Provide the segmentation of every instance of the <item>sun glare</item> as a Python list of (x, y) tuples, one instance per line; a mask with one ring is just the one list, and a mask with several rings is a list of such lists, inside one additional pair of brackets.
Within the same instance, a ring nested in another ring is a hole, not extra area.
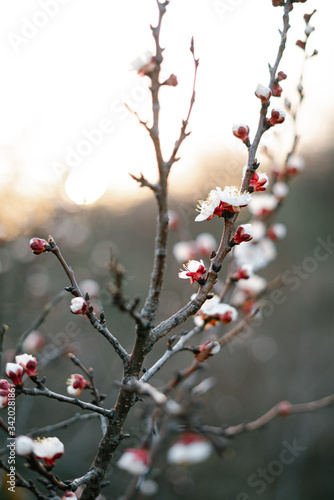
[(106, 186), (101, 175), (91, 170), (73, 170), (68, 176), (65, 183), (65, 191), (69, 198), (75, 203), (79, 205), (88, 205), (94, 203), (102, 197), (106, 190)]

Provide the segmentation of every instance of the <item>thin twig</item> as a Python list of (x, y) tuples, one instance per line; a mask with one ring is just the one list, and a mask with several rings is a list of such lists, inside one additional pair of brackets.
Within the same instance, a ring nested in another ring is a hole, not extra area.
[[(34, 485), (34, 484), (31, 480), (27, 481), (17, 472), (16, 467), (14, 473), (17, 480), (17, 486), (25, 488), (31, 491), (38, 499), (39, 500), (46, 500), (50, 497), (45, 495)], [(12, 473), (12, 472), (8, 466), (1, 460), (0, 461), (0, 468), (4, 470), (8, 473)]]
[[(93, 327), (103, 335), (108, 341), (112, 346), (124, 364), (128, 363), (129, 356), (127, 352), (117, 339), (108, 329), (105, 322), (98, 320), (91, 306), (86, 314)], [(61, 264), (70, 281), (71, 285), (71, 293), (76, 297), (80, 297), (85, 298), (82, 293), (76, 281), (74, 273), (72, 269), (66, 262), (54, 240), (50, 235), (49, 242), (52, 248), (51, 251), (57, 258)]]
[(109, 419), (113, 419), (114, 415), (114, 411), (105, 409), (90, 403), (87, 403), (76, 398), (73, 398), (56, 393), (50, 390), (43, 386), (43, 389), (36, 388), (32, 389), (24, 388), (16, 389), (18, 390), (18, 394), (22, 393), (31, 396), (42, 396), (57, 400), (63, 402), (75, 405), (85, 410), (89, 410), (102, 415)]
[(195, 327), (186, 334), (181, 336), (177, 343), (171, 348), (166, 350), (166, 352), (162, 355), (160, 359), (157, 360), (151, 368), (147, 369), (140, 379), (140, 381), (146, 382), (161, 369), (164, 364), (173, 356), (178, 352), (182, 351), (187, 342), (195, 335), (203, 331), (205, 324)]
[[(280, 403), (278, 403), (263, 415), (257, 419), (248, 423), (243, 423), (233, 426), (228, 427), (222, 432), (226, 437), (242, 433), (243, 432), (255, 430), (263, 426), (276, 417), (282, 415), (282, 407)], [(334, 404), (334, 393), (321, 399), (307, 403), (295, 404), (286, 403), (289, 405), (289, 409), (285, 411), (284, 416), (292, 414), (302, 413), (316, 411)]]

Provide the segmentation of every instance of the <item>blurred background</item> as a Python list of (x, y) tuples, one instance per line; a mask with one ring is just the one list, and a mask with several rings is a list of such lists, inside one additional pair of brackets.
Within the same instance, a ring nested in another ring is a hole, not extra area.
[[(80, 283), (94, 296), (96, 310), (104, 310), (109, 328), (130, 351), (134, 333), (133, 322), (110, 306), (110, 249), (116, 252), (127, 270), (126, 294), (146, 297), (151, 269), (156, 212), (150, 192), (137, 186), (128, 173), (156, 179), (154, 152), (147, 134), (124, 106), (125, 102), (145, 120), (150, 120), (149, 80), (131, 71), (131, 61), (154, 46), (149, 26), (157, 21), (157, 9), (154, 0), (113, 2), (46, 1), (21, 2), (0, 5), (1, 57), (3, 68), (0, 97), (0, 239), (0, 321), (9, 326), (4, 345), (4, 359), (9, 359), (20, 335), (35, 321), (45, 304), (69, 284), (52, 255), (34, 256), (29, 247), (30, 237), (53, 235)], [(320, 52), (304, 65), (304, 99), (297, 123), (301, 136), (297, 152), (306, 160), (305, 172), (291, 183), (291, 192), (276, 220), (287, 225), (287, 238), (278, 244), (279, 257), (259, 274), (269, 280), (288, 271), (300, 280), (297, 287), (284, 287), (284, 304), (274, 306), (241, 342), (212, 358), (203, 377), (214, 376), (217, 386), (204, 397), (198, 411), (204, 424), (228, 426), (256, 418), (282, 399), (297, 403), (315, 400), (333, 392), (333, 248), (322, 247), (328, 258), (314, 263), (314, 253), (320, 241), (333, 242), (333, 128), (332, 66), (334, 43), (332, 25), (334, 6), (310, 0), (292, 10), (288, 46), (280, 69), (287, 72), (282, 99), (275, 98), (274, 106), (283, 108), (286, 97), (295, 105), (299, 97), (297, 90), (304, 53), (294, 42), (304, 38), (303, 14), (319, 7), (311, 22), (316, 28), (310, 39), (308, 53)], [(183, 240), (191, 240), (205, 230), (220, 238), (221, 220), (194, 224), (196, 202), (217, 186), (239, 184), (246, 157), (245, 146), (231, 134), (232, 123), (245, 122), (255, 134), (260, 104), (253, 93), (258, 83), (268, 84), (267, 64), (276, 58), (282, 9), (272, 7), (270, 0), (230, 0), (205, 2), (185, 0), (169, 3), (160, 39), (165, 49), (162, 78), (176, 73), (180, 85), (161, 89), (161, 136), (164, 154), (169, 156), (190, 102), (194, 68), (189, 50), (191, 36), (195, 37), (195, 52), (200, 61), (195, 105), (189, 127), (192, 133), (181, 147), (181, 160), (173, 168), (170, 179), (171, 193), (170, 207), (180, 216)], [(166, 466), (162, 456), (152, 474), (160, 489), (151, 498), (227, 499), (326, 500), (333, 495), (333, 408), (327, 408), (318, 412), (275, 420), (259, 431), (239, 436), (228, 445), (223, 458), (213, 455), (207, 463), (187, 468)], [(44, 342), (37, 353), (40, 376), (46, 375), (48, 388), (66, 394), (66, 379), (77, 370), (66, 356), (73, 351), (86, 366), (94, 366), (98, 388), (107, 395), (106, 406), (113, 406), (117, 392), (112, 382), (121, 378), (120, 362), (86, 320), (69, 313), (70, 296), (62, 299), (39, 328)], [(63, 479), (85, 474), (93, 458), (102, 432), (97, 419), (56, 432), (67, 448), (55, 470)], [(20, 397), (17, 401), (17, 433), (24, 433), (74, 416), (77, 409), (48, 400)], [(171, 232), (166, 280), (158, 320), (166, 318), (187, 301), (193, 290), (177, 277), (180, 266), (171, 252), (181, 233)], [(262, 142), (274, 153), (278, 167), (291, 146), (293, 125), (288, 119), (268, 132)], [(255, 484), (260, 470), (273, 471), (286, 442), (295, 442), (305, 449), (276, 476), (269, 471), (263, 492)], [(132, 435), (123, 447), (138, 446), (145, 426), (145, 405), (135, 406), (124, 430)], [(105, 498), (115, 500), (124, 492), (130, 476), (110, 466), (110, 487), (103, 492)], [(190, 353), (181, 353), (151, 381), (159, 387), (172, 373), (190, 361)], [(163, 339), (145, 361), (148, 368), (164, 351), (167, 343)], [(261, 170), (269, 172), (268, 159), (260, 150)], [(18, 490), (15, 498), (31, 498), (27, 492)], [(180, 333), (192, 326), (192, 320), (175, 332)], [(249, 215), (245, 208), (240, 219), (247, 222)], [(4, 499), (9, 494), (3, 485)]]

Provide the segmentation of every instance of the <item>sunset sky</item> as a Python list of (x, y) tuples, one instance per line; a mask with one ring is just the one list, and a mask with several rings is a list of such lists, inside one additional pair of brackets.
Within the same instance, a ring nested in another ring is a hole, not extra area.
[[(28, 2), (20, 0), (0, 3), (0, 16), (2, 73), (0, 100), (0, 159), (1, 189), (12, 190), (19, 194), (41, 196), (56, 185), (75, 202), (91, 202), (100, 198), (118, 203), (124, 198), (129, 201), (143, 193), (128, 174), (142, 171), (154, 181), (156, 175), (153, 148), (145, 131), (124, 107), (124, 101), (145, 120), (150, 118), (149, 80), (130, 70), (132, 61), (140, 54), (154, 48), (150, 27), (157, 19), (157, 6), (154, 0), (93, 1), (81, 0), (41, 0)], [(181, 148), (182, 159), (175, 167), (170, 181), (179, 190), (208, 155), (225, 149), (244, 152), (244, 146), (230, 133), (233, 123), (246, 122), (255, 132), (259, 110), (259, 101), (253, 94), (258, 83), (269, 84), (267, 64), (275, 60), (279, 39), (278, 28), (282, 27), (282, 8), (273, 8), (269, 0), (227, 0), (221, 1), (171, 0), (164, 21), (161, 38), (164, 51), (163, 78), (175, 73), (180, 81), (177, 88), (162, 88), (161, 138), (164, 152), (168, 155), (178, 135), (182, 119), (186, 116), (192, 89), (193, 63), (189, 50), (190, 40), (194, 35), (196, 55), (200, 58), (196, 101), (189, 128), (193, 132)], [(280, 67), (289, 75), (283, 85), (284, 95), (295, 102), (297, 98), (296, 88), (304, 54), (294, 43), (299, 38), (304, 39), (303, 14), (319, 7), (311, 22), (316, 28), (310, 40), (310, 50), (319, 49), (319, 55), (308, 62), (305, 69), (305, 99), (299, 125), (303, 139), (300, 153), (304, 154), (324, 147), (331, 140), (333, 121), (332, 61), (334, 57), (333, 3), (310, 0), (303, 4), (296, 4), (291, 16), (288, 49)], [(290, 127), (287, 123), (280, 126), (283, 133)], [(283, 107), (277, 98), (273, 106)], [(267, 143), (273, 143), (269, 134)]]

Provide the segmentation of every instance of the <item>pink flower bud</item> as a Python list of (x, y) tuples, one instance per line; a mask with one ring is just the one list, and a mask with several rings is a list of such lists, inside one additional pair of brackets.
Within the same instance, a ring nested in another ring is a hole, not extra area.
[(305, 162), (303, 158), (299, 156), (295, 155), (291, 155), (288, 160), (287, 163), (287, 174), (290, 176), (296, 175), (304, 170), (305, 166)]
[(6, 366), (6, 375), (14, 384), (15, 385), (19, 386), (23, 385), (23, 381), (22, 379), (24, 372), (24, 370), (22, 366), (18, 364), (14, 363), (7, 363)]
[(87, 313), (88, 309), (88, 305), (86, 301), (81, 297), (76, 297), (71, 300), (71, 302), (70, 309), (73, 314), (80, 314), (84, 315)]
[(279, 402), (277, 407), (279, 415), (282, 416), (287, 416), (291, 414), (291, 404), (287, 401), (282, 401), (280, 402)]
[(273, 86), (272, 96), (273, 95), (275, 97), (281, 97), (282, 92), (283, 90), (281, 86), (280, 87), (279, 83), (275, 83)]
[(43, 253), (44, 252), (46, 252), (49, 247), (49, 245), (47, 241), (43, 239), (37, 238), (35, 237), (30, 240), (30, 247), (32, 250), (34, 254), (39, 255)]
[(180, 225), (180, 218), (178, 214), (174, 211), (172, 210), (168, 210), (168, 228), (170, 231), (178, 229), (178, 228)]
[(205, 257), (209, 257), (214, 249), (217, 247), (217, 243), (215, 238), (209, 233), (200, 233), (196, 238), (197, 251), (200, 256)]
[(238, 267), (236, 272), (232, 277), (233, 280), (238, 281), (241, 279), (249, 279), (252, 274), (253, 274), (253, 270), (252, 266), (248, 264), (245, 264)]
[(36, 458), (44, 460), (45, 467), (49, 469), (53, 467), (55, 463), (56, 459), (60, 458), (64, 453), (64, 446), (62, 442), (56, 437), (47, 437), (49, 438), (38, 439), (34, 441), (34, 447), (33, 451)]
[(9, 389), (13, 388), (13, 385), (9, 383), (6, 379), (0, 379), (0, 408), (4, 408), (8, 406), (8, 397)]
[(255, 95), (259, 98), (260, 98), (262, 103), (267, 103), (270, 98), (272, 94), (271, 90), (267, 87), (261, 84), (258, 84), (256, 89), (255, 91)]
[(284, 111), (277, 109), (272, 109), (271, 114), (271, 119), (270, 117), (269, 122), (273, 127), (273, 125), (283, 123), (285, 119), (286, 115), (285, 111)]
[(118, 461), (117, 466), (121, 469), (126, 471), (133, 475), (139, 476), (144, 474), (148, 469), (151, 462), (148, 449), (144, 448), (139, 449), (127, 449), (122, 455)]
[(43, 348), (44, 344), (44, 338), (41, 332), (34, 330), (27, 336), (23, 342), (22, 347), (23, 350), (27, 352), (32, 352), (34, 353), (39, 351)]
[(15, 358), (16, 363), (20, 365), (22, 367), (29, 377), (38, 375), (37, 374), (37, 361), (35, 357), (31, 355), (25, 354), (21, 354), (23, 355), (17, 355)]
[(178, 80), (176, 75), (172, 74), (171, 74), (168, 79), (164, 82), (163, 83), (162, 85), (166, 85), (170, 86), (175, 87), (178, 85)]
[(246, 225), (242, 225), (238, 226), (236, 233), (233, 238), (234, 243), (238, 245), (242, 242), (250, 241), (253, 237), (253, 232), (251, 224), (244, 224)]
[(190, 279), (190, 283), (192, 284), (196, 281), (202, 280), (206, 272), (206, 268), (205, 268), (203, 260), (198, 261), (194, 260), (191, 260), (182, 266), (184, 267), (184, 271), (180, 271), (178, 276), (182, 279)]
[(62, 496), (61, 500), (66, 500), (70, 498), (75, 499), (77, 499), (78, 498), (76, 494), (75, 493), (70, 491), (66, 491), (64, 495)]
[(208, 341), (203, 344), (199, 346), (199, 353), (195, 355), (195, 357), (199, 362), (203, 362), (213, 355), (218, 353), (219, 352), (221, 348), (220, 344), (216, 341)]
[(88, 384), (87, 380), (80, 374), (72, 374), (66, 383), (68, 384), (67, 391), (68, 393), (73, 396), (78, 396), (80, 395), (82, 391)]
[(279, 71), (277, 75), (277, 80), (280, 81), (284, 80), (288, 77), (287, 76), (283, 71)]
[(247, 125), (240, 123), (236, 125), (233, 125), (232, 130), (234, 136), (240, 139), (248, 146), (250, 145), (249, 136), (249, 129), (248, 125)]
[(286, 227), (284, 224), (280, 223), (275, 223), (268, 228), (266, 235), (269, 238), (273, 241), (279, 241), (285, 238), (287, 231)]

